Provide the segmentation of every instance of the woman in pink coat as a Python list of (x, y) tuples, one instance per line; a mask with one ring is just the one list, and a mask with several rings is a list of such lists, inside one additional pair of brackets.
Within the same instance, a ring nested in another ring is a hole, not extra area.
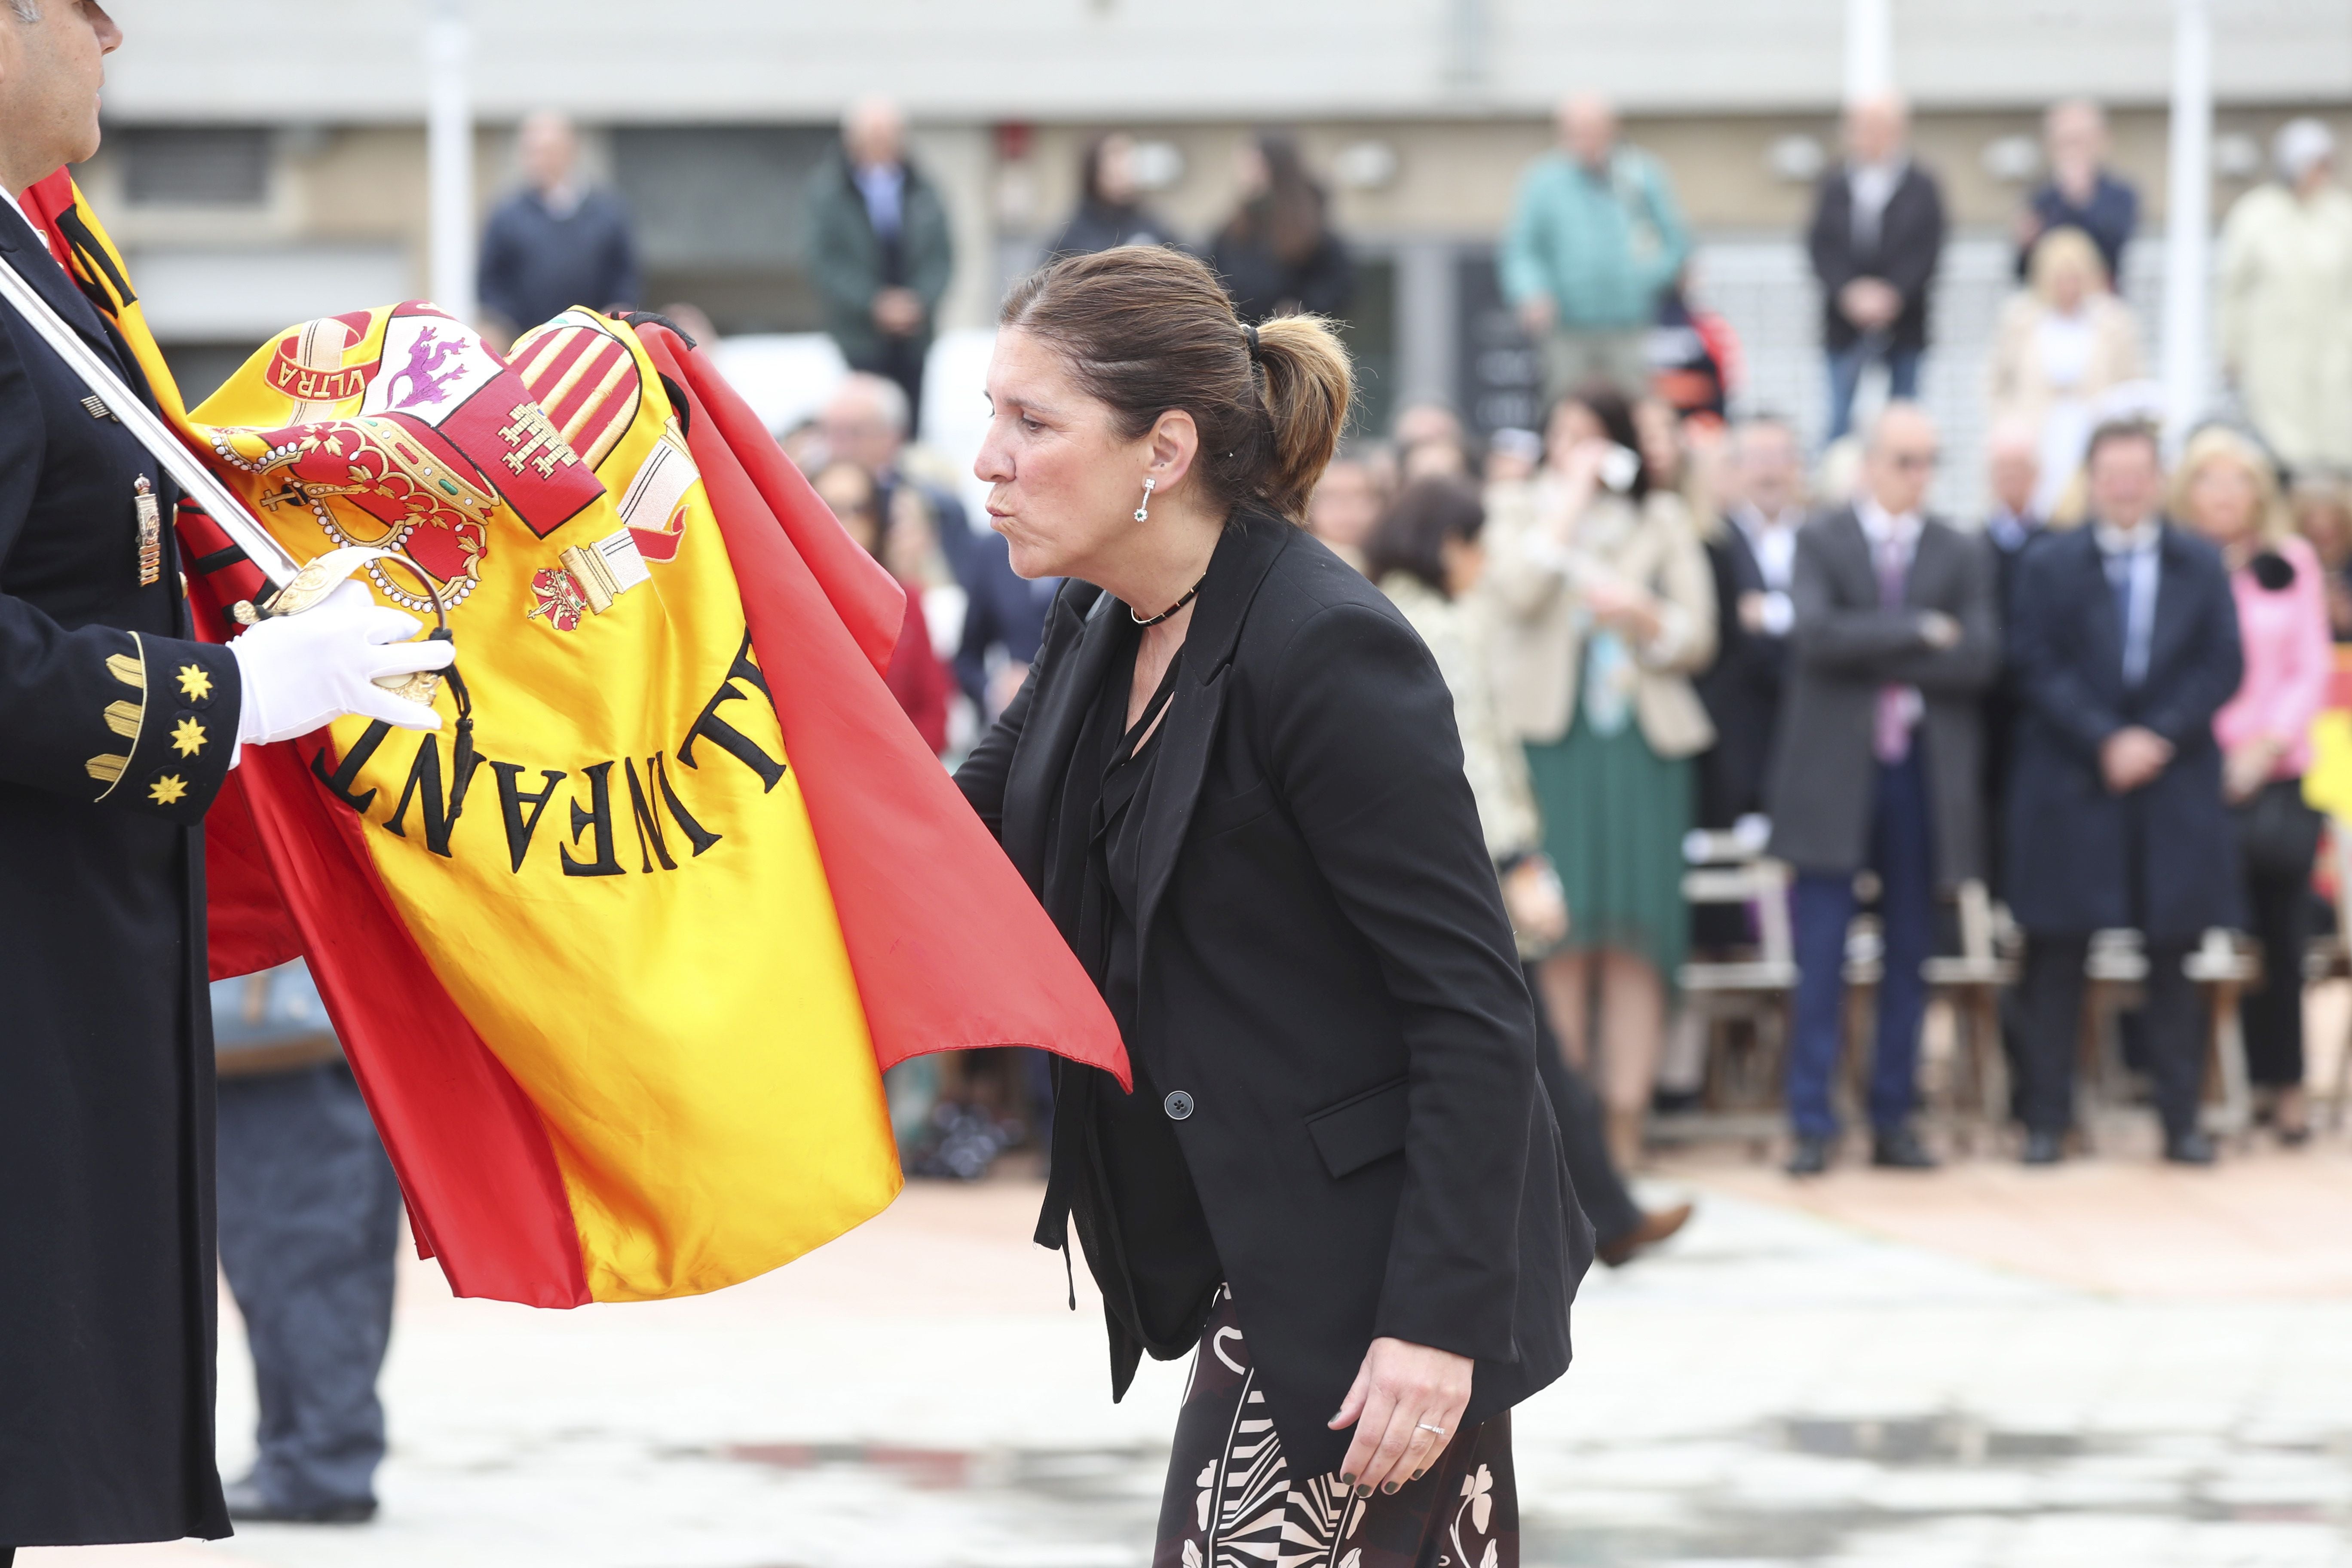
[(2175, 475), (2174, 514), (2218, 547), (2230, 569), (2244, 658), (2243, 682), (2214, 719), (2215, 737), (2224, 754), (2224, 787), (2237, 817), (2250, 926), (2263, 946), (2265, 983), (2242, 1004), (2249, 1072), (2283, 1142), (2298, 1144), (2307, 1137), (2300, 981), (2312, 899), (2310, 883), (2320, 819), (2302, 799), (2302, 777), (2311, 761), (2310, 730), (2326, 700), (2334, 659), (2323, 568), (2309, 544), (2294, 533), (2271, 462), (2251, 441), (2227, 429), (2210, 428), (2192, 438)]

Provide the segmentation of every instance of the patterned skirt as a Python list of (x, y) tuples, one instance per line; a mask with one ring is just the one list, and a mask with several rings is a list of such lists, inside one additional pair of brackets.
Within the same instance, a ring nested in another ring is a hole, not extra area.
[(1454, 1437), (1422, 1479), (1391, 1493), (1357, 1499), (1332, 1475), (1310, 1478), (1290, 1476), (1229, 1293), (1221, 1292), (1200, 1344), (1176, 1430), (1152, 1568), (1518, 1568), (1518, 1524), (1508, 1411)]

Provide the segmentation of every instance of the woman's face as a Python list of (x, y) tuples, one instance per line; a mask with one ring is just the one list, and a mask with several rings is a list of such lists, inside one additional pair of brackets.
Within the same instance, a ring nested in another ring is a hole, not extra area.
[(812, 481), (812, 486), (852, 538), (870, 553), (876, 552), (882, 534), (875, 486), (864, 470), (847, 463), (833, 463), (822, 469)]
[(1546, 433), (1546, 452), (1548, 461), (1556, 466), (1574, 448), (1584, 442), (1607, 439), (1607, 430), (1593, 411), (1580, 403), (1568, 400), (1556, 407), (1548, 423)]
[(1679, 484), (1684, 459), (1679, 425), (1674, 411), (1666, 404), (1646, 399), (1633, 406), (1633, 420), (1643, 462), (1661, 485), (1669, 488)]
[(2233, 462), (2207, 462), (2191, 479), (2186, 497), (2190, 524), (2210, 542), (2224, 548), (2242, 542), (2253, 534), (2258, 521), (2259, 491), (2254, 479)]
[(1372, 476), (1360, 462), (1342, 460), (1331, 463), (1309, 498), (1307, 516), (1309, 531), (1327, 543), (1351, 548), (1361, 546), (1380, 519), (1381, 499)]
[(1118, 558), (1139, 525), (1130, 517), (1143, 500), (1146, 476), (1168, 476), (1151, 498), (1156, 504), (1188, 471), (1191, 448), (1155, 468), (1157, 432), (1178, 421), (1189, 434), (1192, 422), (1182, 415), (1165, 416), (1154, 431), (1130, 440), (1118, 433), (1111, 408), (1079, 387), (1058, 352), (1035, 334), (1015, 328), (999, 333), (986, 380), (992, 414), (973, 472), (992, 487), (987, 504), (991, 524), (1008, 542), (1013, 568), (1022, 577), (1072, 576), (1099, 584), (1099, 563)]
[(1100, 149), (1097, 169), (1097, 186), (1103, 199), (1116, 206), (1132, 204), (1138, 194), (1134, 167), (1134, 142), (1124, 134), (1114, 134), (1106, 138)]
[(2060, 312), (2071, 314), (2079, 309), (2091, 290), (2091, 279), (2080, 260), (2069, 259), (2055, 267), (2051, 277), (2052, 302)]

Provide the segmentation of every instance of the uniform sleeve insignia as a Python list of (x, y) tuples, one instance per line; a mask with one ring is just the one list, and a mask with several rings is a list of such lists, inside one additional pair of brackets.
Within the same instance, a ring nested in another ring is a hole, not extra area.
[(150, 787), (150, 799), (158, 805), (170, 805), (177, 803), (187, 794), (187, 784), (176, 773), (159, 776)]
[(193, 756), (199, 753), (208, 738), (203, 725), (193, 718), (180, 720), (174, 729), (171, 739), (175, 748), (182, 756)]
[(191, 663), (181, 667), (176, 677), (182, 694), (193, 700), (201, 700), (210, 697), (212, 685), (211, 677), (197, 665)]

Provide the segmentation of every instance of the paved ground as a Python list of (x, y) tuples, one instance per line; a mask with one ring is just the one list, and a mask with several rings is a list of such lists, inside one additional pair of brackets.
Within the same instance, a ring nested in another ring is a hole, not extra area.
[[(1801, 1188), (1730, 1154), (1685, 1156), (1654, 1187), (1697, 1194), (1703, 1217), (1668, 1253), (1592, 1281), (1578, 1309), (1580, 1363), (1518, 1425), (1529, 1565), (1679, 1563), (2000, 1568), (2082, 1563), (2352, 1565), (2352, 1153), (2337, 1143), (2292, 1156), (2259, 1152), (2210, 1174), (2168, 1172), (2125, 1154), (2040, 1175), (1979, 1163), (1922, 1178), (1845, 1172)], [(1149, 1367), (1124, 1406), (1108, 1403), (1098, 1319), (1065, 1310), (1060, 1263), (1024, 1243), (1035, 1188), (1013, 1182), (966, 1189), (919, 1186), (876, 1224), (771, 1279), (702, 1300), (550, 1314), (448, 1298), (428, 1265), (408, 1273), (387, 1390), (395, 1431), (381, 1521), (361, 1530), (255, 1529), (222, 1545), (24, 1554), (26, 1568), (1141, 1568), (1181, 1366)], [(249, 1373), (234, 1348), (224, 1355), (223, 1433), (232, 1467), (247, 1452)]]

